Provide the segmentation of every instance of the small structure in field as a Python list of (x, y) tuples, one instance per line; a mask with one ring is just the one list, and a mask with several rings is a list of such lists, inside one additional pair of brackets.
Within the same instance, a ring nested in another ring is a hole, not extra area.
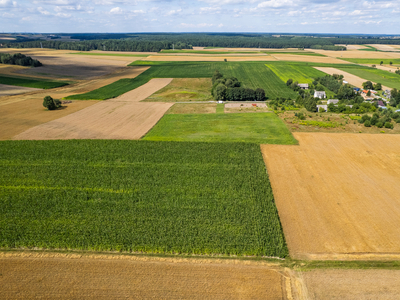
[(337, 99), (329, 99), (327, 102), (328, 105), (332, 103), (335, 104), (336, 104), (340, 101)]
[(307, 84), (298, 84), (299, 87), (304, 90), (308, 90), (309, 88), (309, 84), (305, 83)]
[(318, 98), (322, 99), (326, 98), (326, 94), (325, 91), (315, 91), (314, 94), (314, 98)]

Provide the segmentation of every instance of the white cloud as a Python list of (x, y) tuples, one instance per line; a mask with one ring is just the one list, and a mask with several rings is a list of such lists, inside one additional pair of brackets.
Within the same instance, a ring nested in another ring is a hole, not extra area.
[(166, 14), (167, 16), (174, 15), (178, 14), (178, 13), (182, 12), (182, 9), (180, 8), (176, 10), (171, 10)]
[(289, 0), (270, 0), (261, 3), (256, 7), (261, 8), (279, 8), (283, 7), (292, 6), (294, 5), (293, 1)]
[(119, 7), (115, 7), (111, 9), (110, 12), (112, 14), (122, 14), (123, 12), (123, 10)]

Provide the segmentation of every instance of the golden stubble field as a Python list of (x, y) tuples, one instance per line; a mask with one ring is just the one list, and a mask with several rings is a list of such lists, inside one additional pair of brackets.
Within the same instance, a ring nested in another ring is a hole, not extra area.
[(269, 264), (262, 262), (246, 262), (235, 260), (188, 259), (126, 256), (62, 254), (34, 254), (30, 255), (20, 254), (0, 254), (0, 290), (1, 298), (10, 299), (30, 299), (35, 298), (58, 299), (119, 299), (123, 298), (134, 299), (292, 299), (290, 284), (290, 279), (283, 269), (275, 264)]
[(277, 206), (290, 253), (293, 258), (322, 260), (329, 259), (400, 259), (400, 253), (400, 177), (400, 136), (394, 135), (311, 133), (294, 133), (295, 138), (299, 140), (300, 146), (262, 145), (261, 147), (268, 170)]
[(140, 102), (148, 97), (155, 92), (169, 84), (173, 80), (166, 78), (157, 78), (152, 80), (138, 88), (124, 94), (116, 98), (103, 101), (72, 114), (40, 125), (29, 129), (13, 138), (19, 140), (39, 140), (62, 139), (139, 139), (150, 130), (174, 103), (148, 102)]

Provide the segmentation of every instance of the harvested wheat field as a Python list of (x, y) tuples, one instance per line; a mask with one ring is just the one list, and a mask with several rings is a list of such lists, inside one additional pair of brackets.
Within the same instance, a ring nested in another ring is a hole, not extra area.
[(269, 55), (252, 55), (244, 56), (246, 55), (240, 56), (214, 56), (208, 55), (204, 56), (194, 55), (151, 55), (140, 60), (147, 61), (207, 61), (211, 62), (216, 61), (224, 61), (225, 57), (230, 61), (275, 61), (276, 59)]
[[(347, 51), (355, 50), (368, 49), (368, 48), (364, 46), (366, 45), (348, 45), (342, 44), (338, 44), (334, 46), (343, 46), (347, 48)], [(312, 49), (311, 50), (312, 52)]]
[(356, 58), (360, 59), (362, 58), (381, 59), (388, 58), (386, 59), (395, 58), (400, 58), (400, 53), (390, 52), (367, 51), (358, 50), (350, 51), (336, 51), (320, 50), (310, 49), (310, 51), (321, 54), (331, 57), (336, 58)]
[(400, 294), (400, 270), (313, 270), (305, 272), (296, 272), (299, 279), (303, 287), (302, 291), (303, 299), (317, 300), (324, 299), (338, 299), (342, 300), (365, 299), (388, 299), (386, 300), (398, 299)]
[(371, 46), (381, 51), (400, 51), (400, 45), (392, 45), (376, 44), (370, 44), (367, 46)]
[(323, 260), (328, 259), (400, 259), (400, 253), (400, 170), (400, 136), (396, 135), (312, 133), (294, 133), (295, 138), (299, 141), (300, 146), (265, 145), (261, 147), (268, 170), (276, 202), (290, 254), (294, 258)]
[(150, 130), (174, 103), (147, 102), (143, 103), (139, 102), (170, 83), (172, 79), (162, 79), (153, 79), (147, 83), (140, 87), (124, 94), (117, 98), (100, 102), (83, 110), (59, 119), (32, 128), (14, 137), (13, 139), (26, 140), (72, 139), (139, 139)]
[(21, 94), (34, 91), (40, 91), (41, 89), (36, 88), (32, 88), (16, 86), (0, 84), (0, 97), (3, 96), (14, 95)]
[[(325, 67), (313, 67), (316, 69), (331, 75), (336, 74), (342, 75), (344, 76), (344, 80), (357, 87), (362, 87), (364, 82), (368, 81), (367, 80), (354, 75), (349, 73), (335, 68)], [(386, 89), (390, 90), (393, 89), (382, 85), (382, 90), (386, 90)], [(374, 84), (377, 82), (373, 82)]]
[[(0, 258), (0, 291), (2, 298), (11, 299), (43, 298), (50, 299), (58, 298), (73, 299), (77, 298), (94, 299), (119, 299), (123, 298), (158, 299), (291, 299), (290, 281), (286, 281), (285, 274), (282, 269), (264, 264), (235, 261), (203, 260), (199, 259), (147, 258), (99, 255), (95, 257), (75, 255), (56, 254), (52, 257), (48, 255), (17, 256), (4, 254)], [(287, 296), (286, 287), (289, 287)]]

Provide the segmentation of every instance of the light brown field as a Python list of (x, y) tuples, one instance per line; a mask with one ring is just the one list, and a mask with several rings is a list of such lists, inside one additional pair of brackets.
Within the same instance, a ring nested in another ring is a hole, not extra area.
[(64, 117), (32, 128), (14, 137), (13, 139), (26, 140), (74, 139), (139, 139), (151, 129), (164, 114), (173, 104), (171, 103), (150, 102), (140, 103), (139, 102), (170, 83), (173, 79), (154, 79), (143, 85), (114, 99), (103, 101), (73, 114)]
[(400, 53), (381, 52), (373, 51), (341, 51), (332, 51), (320, 50), (310, 49), (310, 51), (312, 51), (316, 53), (318, 53), (331, 57), (340, 59), (341, 58), (382, 58), (380, 59), (389, 58), (387, 59), (394, 58), (400, 58)]
[[(338, 64), (348, 64), (349, 62), (337, 59), (338, 58), (331, 57), (311, 56), (300, 55), (284, 54), (272, 54), (270, 55), (278, 60), (285, 61), (289, 61), (310, 62), (323, 63)], [(324, 54), (326, 53), (321, 53)]]
[[(331, 75), (335, 74), (342, 75), (344, 76), (344, 80), (348, 82), (352, 85), (362, 88), (362, 84), (368, 80), (364, 79), (357, 76), (341, 70), (335, 68), (323, 67), (313, 67), (316, 68), (316, 69)], [(382, 89), (384, 90), (389, 89), (389, 90), (393, 89), (382, 85)], [(374, 84), (377, 82), (373, 82)]]
[(376, 44), (370, 44), (367, 46), (371, 46), (381, 51), (400, 51), (400, 45), (392, 45)]
[(24, 87), (8, 85), (0, 84), (0, 97), (3, 96), (14, 95), (21, 94), (34, 91), (38, 91), (42, 89)]
[[(10, 299), (30, 299), (34, 298), (57, 299), (119, 299), (123, 298), (134, 299), (291, 299), (290, 282), (285, 279), (286, 275), (281, 268), (272, 265), (235, 261), (204, 260), (198, 259), (190, 260), (186, 259), (109, 256), (104, 255), (95, 257), (75, 255), (59, 255), (52, 256), (48, 255), (19, 256), (11, 255), (0, 255), (0, 288), (1, 298)], [(287, 295), (286, 287), (289, 287)]]
[(300, 142), (300, 146), (265, 145), (261, 147), (268, 170), (276, 202), (290, 254), (293, 258), (322, 260), (327, 259), (400, 259), (400, 184), (400, 155), (398, 149), (400, 142), (400, 135), (345, 134), (307, 133), (294, 133), (295, 138)]
[(266, 104), (264, 103), (226, 103), (224, 108), (224, 112), (227, 113), (248, 113), (265, 112), (269, 112), (269, 110)]
[(240, 56), (213, 56), (209, 55), (205, 56), (197, 55), (151, 55), (140, 60), (147, 61), (212, 61), (224, 61), (225, 57), (229, 61), (275, 61), (276, 59), (269, 55), (252, 55), (244, 56), (246, 55)]
[(347, 48), (347, 51), (356, 50), (365, 49), (368, 48), (363, 45), (351, 45), (339, 44), (335, 45), (338, 46), (343, 46)]
[(324, 299), (338, 299), (342, 300), (365, 299), (377, 299), (386, 300), (398, 299), (400, 294), (400, 270), (314, 270), (305, 272), (296, 272), (300, 280), (303, 284), (303, 292), (302, 290), (303, 299), (317, 300)]

